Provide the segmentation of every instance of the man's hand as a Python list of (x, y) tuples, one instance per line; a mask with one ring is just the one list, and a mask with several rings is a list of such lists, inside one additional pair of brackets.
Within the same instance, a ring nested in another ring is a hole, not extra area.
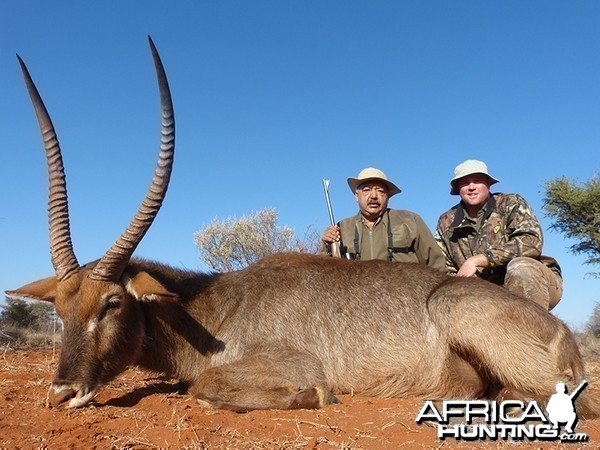
[(484, 268), (488, 267), (489, 263), (487, 258), (484, 254), (480, 254), (469, 257), (465, 262), (460, 268), (456, 275), (456, 276), (467, 277), (474, 276), (477, 272), (478, 267)]
[(341, 236), (340, 233), (340, 227), (338, 226), (331, 226), (327, 228), (326, 228), (321, 238), (324, 243), (326, 244), (330, 244), (334, 242), (338, 242), (339, 241)]

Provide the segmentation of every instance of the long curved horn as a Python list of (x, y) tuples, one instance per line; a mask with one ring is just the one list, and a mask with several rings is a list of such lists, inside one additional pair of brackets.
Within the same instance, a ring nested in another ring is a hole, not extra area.
[(64, 280), (79, 270), (79, 265), (74, 252), (70, 233), (69, 214), (66, 181), (61, 151), (51, 119), (35, 85), (22, 59), (17, 55), (31, 100), (33, 104), (44, 142), (49, 176), (49, 203), (48, 210), (51, 254), (52, 262), (58, 280)]
[(171, 96), (165, 72), (161, 61), (152, 39), (148, 36), (156, 69), (161, 100), (162, 118), (161, 143), (157, 168), (147, 194), (136, 214), (125, 231), (117, 240), (98, 263), (90, 275), (93, 279), (109, 281), (116, 281), (120, 276), (127, 265), (131, 256), (152, 223), (160, 208), (168, 187), (174, 155), (175, 131), (174, 116)]

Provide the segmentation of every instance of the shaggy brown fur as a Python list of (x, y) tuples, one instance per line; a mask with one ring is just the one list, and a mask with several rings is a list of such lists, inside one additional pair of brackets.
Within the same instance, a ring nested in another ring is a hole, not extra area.
[[(237, 410), (271, 408), (320, 407), (337, 400), (331, 392), (384, 396), (417, 396), (429, 399), (465, 398), (508, 390), (524, 397), (547, 400), (560, 380), (573, 387), (584, 378), (583, 362), (568, 327), (544, 309), (497, 286), (475, 278), (452, 278), (422, 265), (394, 264), (377, 261), (362, 262), (299, 254), (282, 254), (268, 257), (243, 270), (231, 273), (207, 275), (173, 269), (157, 263), (132, 260), (119, 283), (98, 282), (85, 277), (94, 264), (87, 265), (65, 297), (52, 297), (50, 278), (22, 288), (12, 294), (54, 300), (64, 323), (63, 349), (54, 385), (57, 404), (75, 396), (70, 406), (80, 406), (92, 399), (87, 396), (131, 364), (181, 378), (195, 397), (212, 406)], [(590, 416), (598, 411), (585, 395), (579, 398), (580, 413)]]

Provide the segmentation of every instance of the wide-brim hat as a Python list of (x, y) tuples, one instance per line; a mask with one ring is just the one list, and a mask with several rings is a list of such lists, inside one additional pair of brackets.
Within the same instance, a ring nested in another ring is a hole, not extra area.
[(347, 181), (349, 186), (353, 193), (355, 193), (358, 187), (362, 184), (369, 181), (379, 181), (386, 185), (388, 189), (388, 196), (391, 197), (396, 194), (401, 192), (401, 189), (399, 188), (387, 178), (386, 174), (380, 170), (375, 168), (365, 168), (360, 172), (356, 178), (348, 178)]
[(451, 195), (459, 195), (458, 182), (461, 178), (465, 177), (472, 174), (479, 173), (486, 175), (490, 181), (490, 186), (500, 181), (489, 174), (487, 166), (484, 162), (476, 160), (467, 160), (457, 166), (454, 171), (454, 178), (450, 182), (451, 189), (450, 192)]

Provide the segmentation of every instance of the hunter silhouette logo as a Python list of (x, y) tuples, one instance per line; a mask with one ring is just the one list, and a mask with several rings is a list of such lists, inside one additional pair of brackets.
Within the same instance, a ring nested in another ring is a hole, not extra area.
[[(558, 440), (565, 442), (586, 442), (589, 436), (584, 433), (575, 433), (574, 429), (578, 419), (575, 407), (575, 400), (588, 384), (585, 379), (569, 396), (565, 383), (557, 383), (556, 392), (549, 399), (544, 412), (536, 401), (524, 402), (516, 400), (507, 400), (502, 402), (479, 400), (447, 400), (442, 402), (440, 410), (432, 401), (426, 401), (416, 419), (416, 423), (432, 422), (437, 424), (437, 437), (442, 440), (449, 438), (471, 441), (488, 439), (493, 440)], [(564, 432), (560, 432), (561, 424), (565, 424)]]
[(556, 388), (556, 393), (551, 396), (546, 408), (549, 420), (552, 422), (554, 430), (559, 428), (559, 423), (566, 423), (565, 430), (568, 434), (573, 434), (573, 428), (577, 421), (577, 415), (575, 411), (574, 401), (579, 394), (587, 385), (587, 381), (585, 379), (570, 396), (567, 393), (567, 389), (564, 383), (557, 383)]

